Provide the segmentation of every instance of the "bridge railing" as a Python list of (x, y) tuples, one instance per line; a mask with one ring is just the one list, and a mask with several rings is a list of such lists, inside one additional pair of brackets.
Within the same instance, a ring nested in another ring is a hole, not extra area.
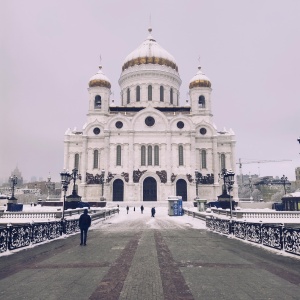
[[(240, 214), (240, 212), (235, 212), (235, 220), (230, 220), (230, 211), (225, 210), (211, 209), (214, 214), (203, 212), (197, 212), (186, 209), (184, 209), (184, 214), (200, 219), (205, 221), (207, 229), (218, 233), (229, 235), (231, 234), (237, 238), (260, 244), (279, 250), (298, 255), (300, 255), (300, 228), (293, 228), (286, 226), (277, 220), (281, 220), (285, 217), (289, 219), (299, 219), (299, 212), (270, 212), (266, 213), (248, 212)], [(236, 217), (248, 217), (250, 214), (250, 219), (264, 218), (275, 221), (271, 224), (269, 223), (242, 221)], [(224, 216), (222, 218), (217, 218), (215, 214)]]
[(279, 250), (282, 250), (294, 254), (300, 255), (300, 228), (292, 228), (286, 227), (280, 223), (269, 224), (263, 223), (258, 223), (244, 222), (233, 220), (216, 218), (212, 216), (207, 216), (206, 221), (206, 225), (207, 229), (220, 233), (229, 235), (231, 234), (237, 238), (260, 244)]
[[(66, 219), (59, 221), (33, 223), (19, 224), (9, 224), (5, 226), (0, 227), (0, 253), (4, 252), (8, 250), (13, 250), (19, 248), (26, 247), (35, 244), (43, 242), (48, 240), (55, 239), (65, 234), (71, 234), (79, 231), (79, 216), (75, 219)], [(104, 219), (109, 216), (111, 216), (118, 212), (118, 209), (110, 209), (112, 210), (99, 211), (91, 212), (91, 216), (92, 220), (100, 219)]]

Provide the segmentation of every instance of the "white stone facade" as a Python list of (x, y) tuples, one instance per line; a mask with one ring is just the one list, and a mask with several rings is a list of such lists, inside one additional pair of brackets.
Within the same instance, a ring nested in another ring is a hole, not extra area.
[[(166, 200), (169, 195), (182, 195), (184, 200), (193, 201), (196, 195), (195, 172), (196, 168), (202, 175), (213, 174), (214, 179), (199, 185), (199, 197), (214, 202), (221, 193), (221, 184), (218, 175), (223, 167), (235, 171), (235, 137), (232, 130), (219, 132), (213, 124), (211, 106), (211, 84), (208, 78), (199, 70), (190, 83), (189, 103), (181, 107), (179, 101), (180, 97), (179, 93), (181, 81), (174, 58), (159, 46), (153, 38), (150, 34), (143, 44), (126, 58), (119, 81), (121, 92), (121, 106), (112, 105), (110, 97), (111, 93), (109, 80), (101, 70), (89, 80), (89, 99), (87, 121), (82, 131), (66, 130), (64, 142), (64, 168), (71, 170), (77, 166), (82, 177), (78, 184), (78, 192), (84, 202), (99, 202), (102, 195), (102, 187), (96, 175), (100, 175), (102, 170), (105, 171), (105, 182), (103, 186), (103, 195), (107, 201), (157, 201)], [(233, 191), (234, 200), (238, 197), (236, 185)]]

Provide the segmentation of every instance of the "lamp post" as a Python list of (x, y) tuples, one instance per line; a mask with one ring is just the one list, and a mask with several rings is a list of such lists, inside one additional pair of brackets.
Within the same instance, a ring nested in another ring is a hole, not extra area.
[(75, 167), (72, 171), (72, 174), (70, 174), (71, 178), (70, 176), (70, 180), (73, 180), (73, 185), (72, 196), (78, 197), (76, 189), (76, 180), (79, 179), (81, 180), (81, 174), (79, 174), (77, 169)]
[(222, 179), (223, 180), (222, 191), (222, 197), (226, 196), (225, 197), (228, 195), (227, 192), (225, 179), (227, 175), (227, 169), (223, 168), (225, 169), (222, 169), (222, 172), (217, 175), (219, 175), (219, 179)]
[(65, 204), (66, 198), (66, 194), (68, 187), (69, 184), (71, 179), (71, 175), (67, 170), (66, 172), (65, 170), (60, 173), (61, 179), (62, 187), (64, 194), (63, 203), (62, 220), (64, 220)]
[(281, 182), (283, 183), (284, 189), (284, 196), (286, 193), (286, 183), (288, 180), (288, 179), (284, 174), (281, 178)]
[(202, 174), (197, 170), (195, 170), (195, 174), (196, 188), (196, 197), (198, 198), (199, 195), (198, 190), (198, 184), (200, 184), (202, 179)]
[(48, 192), (47, 200), (49, 200), (50, 196), (50, 191), (51, 185), (52, 187), (50, 172), (49, 175), (47, 179), (46, 185)]
[(105, 177), (104, 179), (105, 175), (105, 170), (103, 169), (102, 168), (100, 178), (100, 182), (102, 186), (102, 195), (101, 197), (103, 201), (104, 199), (103, 200), (104, 193), (104, 185)]
[(18, 180), (17, 176), (14, 175), (10, 177), (11, 184), (12, 190), (12, 194), (10, 200), (18, 200), (14, 197), (14, 193), (15, 187), (17, 184)]
[(233, 187), (234, 182), (234, 178), (235, 174), (232, 170), (228, 170), (228, 172), (227, 170), (224, 176), (225, 177), (224, 181), (229, 193), (230, 207), (230, 217), (232, 220), (232, 200), (230, 194), (231, 191)]
[(253, 200), (252, 193), (252, 189), (253, 187), (252, 182), (252, 178), (250, 174), (249, 179), (249, 184), (250, 194), (250, 198), (251, 202)]

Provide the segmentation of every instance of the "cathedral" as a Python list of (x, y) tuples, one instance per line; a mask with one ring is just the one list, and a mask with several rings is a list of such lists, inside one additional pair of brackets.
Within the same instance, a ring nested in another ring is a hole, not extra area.
[[(189, 99), (180, 105), (180, 93), (181, 79), (175, 58), (167, 51), (159, 45), (152, 35), (152, 29), (148, 28), (149, 34), (145, 41), (125, 58), (119, 80), (121, 92), (119, 106), (111, 98), (111, 83), (100, 66), (98, 72), (90, 78), (88, 85), (87, 120), (81, 131), (68, 129), (65, 133), (64, 142), (64, 168), (70, 170), (77, 168), (82, 178), (77, 182), (79, 194), (84, 202), (96, 204), (102, 200), (111, 201), (163, 201), (174, 195), (182, 196), (182, 201), (193, 201), (197, 196), (208, 201), (215, 201), (222, 192), (222, 182), (219, 178), (219, 174), (223, 168), (235, 170), (235, 136), (232, 130), (218, 131), (213, 122), (211, 99), (211, 81), (203, 72), (200, 66), (189, 84)], [(201, 174), (201, 182), (195, 183), (195, 171)], [(233, 197), (237, 200), (237, 187), (233, 186)]]

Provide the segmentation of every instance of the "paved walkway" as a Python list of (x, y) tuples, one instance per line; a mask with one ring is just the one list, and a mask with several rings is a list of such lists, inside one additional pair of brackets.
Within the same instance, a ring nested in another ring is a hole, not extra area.
[(87, 247), (80, 246), (78, 234), (20, 251), (9, 256), (0, 256), (0, 299), (32, 299), (50, 299), (121, 299), (131, 300), (174, 299), (300, 299), (300, 259), (276, 254), (271, 251), (201, 229), (203, 222), (189, 217), (168, 217), (166, 208), (159, 208), (155, 218), (150, 218), (150, 207), (146, 207), (143, 216), (138, 209), (134, 212), (131, 206), (128, 216), (124, 207), (121, 207), (120, 215), (94, 225), (89, 232)]

